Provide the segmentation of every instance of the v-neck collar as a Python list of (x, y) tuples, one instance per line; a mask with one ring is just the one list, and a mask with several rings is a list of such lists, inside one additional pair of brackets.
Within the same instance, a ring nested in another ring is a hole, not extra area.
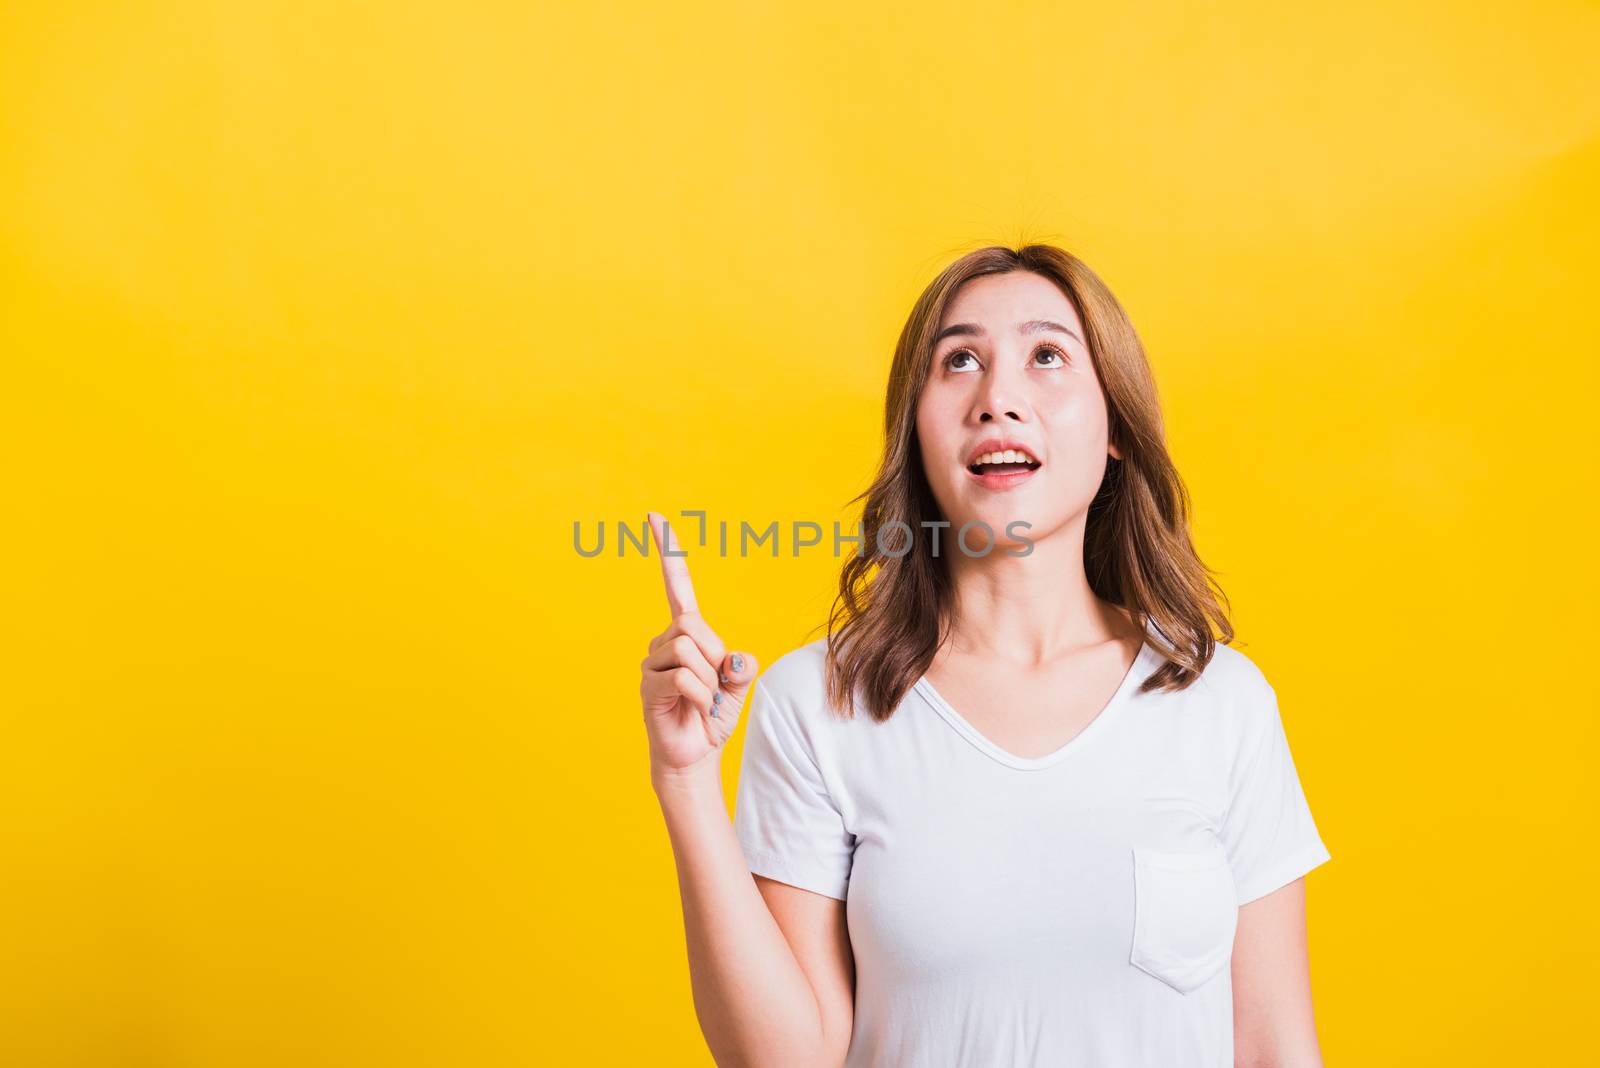
[(1037, 757), (1028, 758), (1014, 754), (997, 745), (975, 727), (938, 692), (925, 674), (912, 686), (945, 721), (977, 748), (1003, 765), (1023, 770), (1036, 770), (1053, 766), (1081, 748), (1116, 718), (1135, 690), (1156, 666), (1157, 655), (1147, 637), (1115, 692), (1099, 713), (1074, 736), (1054, 751)]

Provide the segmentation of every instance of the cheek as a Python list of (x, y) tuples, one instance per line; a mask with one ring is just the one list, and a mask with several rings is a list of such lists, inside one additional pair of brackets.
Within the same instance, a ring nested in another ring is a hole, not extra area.
[(1049, 391), (1040, 398), (1037, 409), (1046, 426), (1050, 443), (1056, 447), (1076, 451), (1088, 446), (1097, 446), (1103, 442), (1108, 429), (1108, 424), (1103, 395), (1097, 389), (1079, 387)]
[(1047, 407), (1040, 410), (1048, 449), (1052, 459), (1051, 483), (1062, 501), (1078, 501), (1098, 490), (1105, 472), (1108, 423), (1102, 395), (1095, 389), (1075, 389), (1052, 396)]
[(916, 423), (918, 437), (924, 458), (930, 468), (946, 459), (959, 447), (960, 435), (960, 422), (952, 420), (947, 399), (937, 393), (925, 394), (919, 406)]

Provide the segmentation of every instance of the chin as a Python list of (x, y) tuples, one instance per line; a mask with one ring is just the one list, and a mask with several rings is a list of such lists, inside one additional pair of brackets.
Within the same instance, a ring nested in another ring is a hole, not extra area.
[[(1008, 547), (1017, 550), (1025, 549), (1029, 542), (1038, 542), (1040, 525), (1027, 508), (1012, 509), (996, 507), (992, 502), (980, 509), (961, 510), (961, 519), (950, 518), (950, 527), (942, 529), (940, 539), (941, 551), (961, 552), (956, 540), (963, 528), (967, 529), (966, 541), (974, 556), (982, 555), (985, 545), (994, 544), (990, 554), (1004, 552)], [(1007, 526), (1021, 521), (1032, 526), (1016, 526), (1008, 535)]]

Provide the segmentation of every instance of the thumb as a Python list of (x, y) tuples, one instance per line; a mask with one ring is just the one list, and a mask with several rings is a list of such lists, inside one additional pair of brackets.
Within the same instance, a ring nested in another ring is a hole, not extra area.
[(719, 680), (722, 690), (727, 696), (724, 700), (730, 703), (734, 709), (742, 708), (746, 697), (758, 673), (758, 662), (752, 654), (742, 651), (731, 651), (725, 657), (719, 669)]

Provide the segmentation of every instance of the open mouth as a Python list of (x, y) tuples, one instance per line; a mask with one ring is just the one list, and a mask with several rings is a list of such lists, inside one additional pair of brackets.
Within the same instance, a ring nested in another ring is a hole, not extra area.
[(1003, 452), (990, 453), (980, 456), (967, 466), (967, 470), (976, 476), (1013, 474), (1033, 471), (1041, 466), (1040, 462), (1019, 451), (1007, 450)]

